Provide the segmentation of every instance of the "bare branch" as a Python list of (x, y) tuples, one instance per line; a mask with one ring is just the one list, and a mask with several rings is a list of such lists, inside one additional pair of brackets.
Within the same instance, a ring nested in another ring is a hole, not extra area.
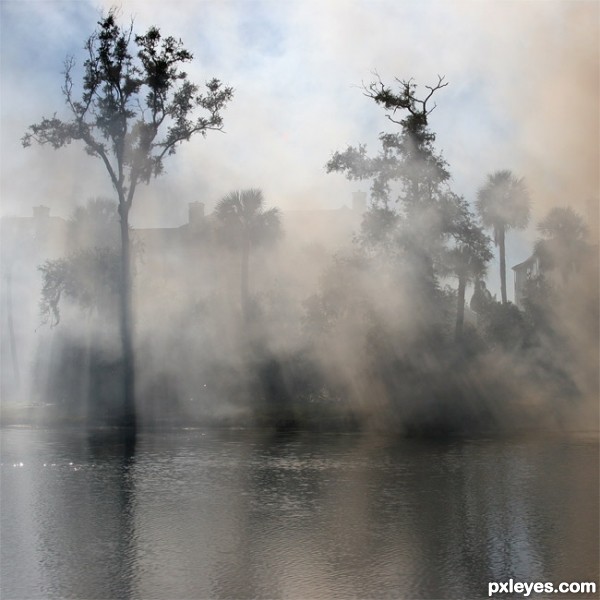
[(385, 115), (387, 119), (394, 123), (394, 124), (401, 125), (402, 125), (402, 122), (394, 119), (389, 115)]
[(449, 85), (449, 82), (444, 82), (445, 76), (438, 75), (438, 83), (434, 86), (425, 86), (425, 88), (430, 90), (430, 92), (423, 101), (421, 101), (423, 108), (423, 113), (426, 115), (430, 114), (435, 108), (435, 104), (431, 110), (427, 111), (426, 105), (428, 100), (432, 97), (435, 92)]

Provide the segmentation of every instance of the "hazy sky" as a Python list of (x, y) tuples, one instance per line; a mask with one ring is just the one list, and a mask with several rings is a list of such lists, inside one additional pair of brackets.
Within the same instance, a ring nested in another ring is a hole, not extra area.
[[(269, 203), (285, 208), (336, 207), (349, 202), (352, 190), (369, 188), (369, 182), (347, 182), (340, 174), (325, 174), (324, 166), (332, 152), (364, 141), (375, 152), (378, 132), (392, 130), (381, 110), (361, 94), (360, 81), (368, 82), (376, 69), (384, 81), (414, 77), (419, 84), (430, 84), (442, 73), (451, 84), (439, 93), (430, 123), (453, 176), (455, 190), (471, 201), (488, 172), (507, 168), (527, 178), (539, 217), (553, 204), (569, 204), (581, 210), (587, 197), (598, 195), (598, 30), (600, 2), (594, 1), (417, 2), (340, 0), (300, 1), (152, 1), (119, 3), (124, 20), (133, 16), (138, 32), (156, 23), (164, 33), (180, 37), (195, 56), (187, 71), (198, 83), (215, 76), (235, 88), (235, 98), (224, 114), (226, 134), (215, 132), (184, 145), (166, 164), (166, 175), (138, 191), (131, 223), (135, 226), (180, 225), (186, 218), (188, 201), (204, 200), (209, 210), (218, 198), (235, 188), (262, 187)], [(64, 57), (71, 54), (82, 64), (84, 42), (94, 28), (101, 10), (113, 2), (36, 0), (1, 0), (2, 214), (29, 214), (32, 206), (44, 203), (56, 214), (67, 217), (75, 204), (89, 197), (112, 192), (100, 163), (85, 156), (79, 145), (57, 152), (47, 148), (22, 149), (20, 139), (28, 125), (45, 116), (66, 114), (60, 90)], [(524, 236), (513, 247), (512, 261), (525, 259), (528, 251)]]

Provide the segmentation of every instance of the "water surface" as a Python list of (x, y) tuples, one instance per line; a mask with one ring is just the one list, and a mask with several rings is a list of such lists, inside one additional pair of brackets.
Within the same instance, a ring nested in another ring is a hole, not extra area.
[(276, 434), (246, 430), (196, 431), (140, 434), (134, 446), (106, 433), (11, 429), (2, 430), (1, 501), (1, 598), (104, 598), (386, 598), (475, 598), (487, 596), (488, 581), (598, 581), (598, 438), (592, 435), (567, 437), (547, 436), (431, 442), (352, 434)]

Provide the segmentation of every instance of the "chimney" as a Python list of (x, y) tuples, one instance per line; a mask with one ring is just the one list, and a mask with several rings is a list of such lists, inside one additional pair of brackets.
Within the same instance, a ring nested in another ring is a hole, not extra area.
[(353, 192), (352, 197), (352, 210), (358, 214), (361, 214), (365, 212), (366, 208), (366, 193), (361, 191)]
[(189, 225), (198, 225), (203, 222), (205, 214), (204, 209), (204, 203), (196, 201), (194, 202), (190, 202), (188, 206), (189, 208)]
[(33, 208), (33, 215), (34, 219), (39, 220), (45, 219), (49, 218), (50, 214), (50, 208), (42, 205), (34, 207)]

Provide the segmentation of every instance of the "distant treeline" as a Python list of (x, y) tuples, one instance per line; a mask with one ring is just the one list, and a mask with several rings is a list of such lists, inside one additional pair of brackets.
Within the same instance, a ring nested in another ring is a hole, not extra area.
[[(403, 83), (397, 96), (384, 86), (371, 88), (374, 99), (395, 115), (404, 110), (406, 117), (397, 122), (399, 133), (381, 135), (382, 149), (371, 158), (363, 145), (333, 154), (326, 168), (372, 182), (371, 201), (350, 247), (317, 266), (286, 261), (288, 246), (277, 208), (267, 209), (260, 189), (231, 192), (188, 238), (188, 245), (164, 247), (165, 257), (140, 244), (135, 250), (136, 369), (139, 380), (137, 407), (144, 422), (245, 423), (319, 427), (372, 427), (419, 433), (556, 425), (584, 415), (597, 391), (598, 318), (597, 249), (589, 243), (585, 221), (570, 208), (554, 208), (541, 222), (521, 308), (507, 301), (504, 250), (505, 232), (528, 224), (530, 201), (525, 182), (506, 170), (493, 173), (484, 180), (472, 209), (467, 201), (451, 191), (449, 167), (434, 150), (435, 137), (427, 125), (428, 103), (416, 99), (413, 83)], [(50, 397), (62, 399), (67, 412), (105, 420), (119, 401), (120, 363), (117, 340), (119, 265), (118, 215), (111, 200), (96, 199), (77, 209), (71, 221), (72, 252), (67, 258), (43, 263), (42, 317), (56, 326), (62, 308), (86, 315), (61, 325), (61, 348), (53, 359)], [(488, 265), (493, 256), (494, 241), (500, 255), (502, 299), (493, 298), (484, 283)], [(294, 270), (322, 269), (317, 289), (303, 289)], [(98, 341), (97, 330), (113, 330), (113, 344), (103, 336)]]
[[(413, 81), (396, 80), (393, 89), (378, 78), (362, 91), (384, 111), (392, 130), (379, 134), (380, 149), (373, 155), (361, 144), (333, 153), (325, 169), (371, 184), (370, 203), (351, 247), (330, 255), (316, 248), (301, 248), (284, 234), (278, 208), (267, 209), (260, 189), (234, 190), (219, 202), (213, 215), (185, 238), (157, 246), (131, 235), (129, 216), (138, 188), (163, 172), (164, 161), (195, 135), (223, 129), (222, 112), (233, 98), (233, 89), (212, 78), (203, 87), (192, 83), (183, 67), (194, 58), (177, 38), (164, 36), (156, 26), (139, 36), (119, 23), (115, 9), (102, 17), (88, 41), (80, 78), (73, 60), (67, 59), (62, 87), (68, 118), (45, 118), (29, 127), (22, 144), (37, 143), (59, 149), (76, 141), (104, 167), (115, 191), (115, 203), (98, 199), (75, 211), (69, 229), (69, 255), (40, 264), (42, 277), (41, 316), (54, 332), (38, 344), (33, 391), (39, 402), (55, 404), (55, 415), (78, 422), (112, 422), (132, 428), (141, 423), (249, 423), (290, 427), (374, 427), (416, 433), (573, 424), (597, 419), (598, 389), (598, 256), (581, 217), (568, 208), (555, 208), (538, 225), (540, 236), (517, 306), (507, 301), (505, 240), (511, 229), (524, 229), (530, 218), (530, 196), (525, 181), (506, 169), (485, 175), (476, 198), (465, 199), (452, 191), (450, 168), (438, 151), (428, 120), (438, 93), (448, 85), (442, 76), (421, 95)], [(502, 287), (500, 301), (490, 295), (484, 282), (496, 246)], [(17, 336), (11, 334), (9, 348), (17, 366)], [(467, 308), (467, 289), (474, 289)]]

